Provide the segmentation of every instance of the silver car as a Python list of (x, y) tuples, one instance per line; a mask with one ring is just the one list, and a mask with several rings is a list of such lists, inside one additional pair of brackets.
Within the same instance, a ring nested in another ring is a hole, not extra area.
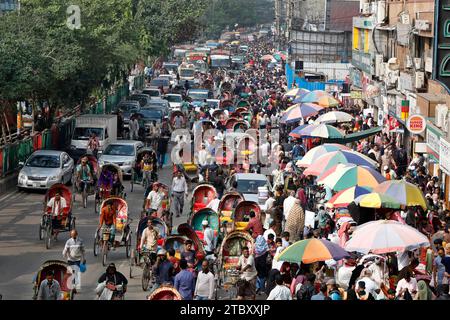
[(261, 209), (261, 210), (265, 211), (267, 208), (265, 204), (260, 202), (258, 196), (258, 187), (267, 187), (268, 191), (272, 189), (270, 182), (267, 177), (263, 174), (251, 173), (239, 173), (232, 175), (226, 182), (228, 190), (229, 189), (236, 185), (236, 190), (243, 194), (245, 201), (253, 201), (258, 203)]
[(74, 161), (66, 152), (50, 150), (39, 150), (32, 153), (25, 163), (20, 163), (22, 167), (19, 174), (17, 187), (20, 189), (47, 189), (57, 183), (61, 183), (65, 184), (70, 182), (71, 180), (74, 168)]
[(135, 160), (137, 153), (144, 145), (141, 141), (129, 140), (119, 140), (109, 144), (107, 148), (104, 151), (99, 159), (99, 165), (102, 166), (107, 163), (112, 163), (118, 165), (122, 169), (123, 175), (131, 175), (132, 169), (135, 165)]

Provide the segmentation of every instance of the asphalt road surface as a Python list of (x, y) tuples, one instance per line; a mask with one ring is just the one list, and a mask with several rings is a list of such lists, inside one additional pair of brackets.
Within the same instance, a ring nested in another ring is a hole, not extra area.
[[(33, 295), (32, 279), (43, 262), (54, 259), (63, 260), (62, 253), (65, 243), (69, 236), (68, 232), (60, 233), (57, 241), (53, 243), (51, 249), (47, 250), (43, 241), (39, 240), (38, 231), (43, 208), (44, 192), (31, 192), (11, 190), (11, 192), (0, 197), (0, 293), (5, 300), (30, 300)], [(94, 236), (98, 223), (99, 217), (94, 210), (94, 196), (89, 197), (87, 209), (83, 208), (81, 204), (81, 198), (78, 194), (73, 210), (76, 220), (76, 226), (80, 237), (84, 242), (86, 250), (87, 268), (86, 272), (82, 274), (81, 283), (82, 287), (75, 299), (93, 300), (96, 296), (94, 291), (99, 277), (105, 270), (101, 262), (101, 257), (93, 255)], [(125, 247), (120, 247), (108, 254), (108, 261), (115, 263), (119, 271), (123, 273), (129, 281), (126, 300), (140, 300), (145, 299), (149, 292), (143, 292), (141, 285), (141, 269), (135, 266), (132, 279), (129, 278), (129, 259), (126, 258)], [(144, 190), (142, 186), (135, 185), (134, 191), (130, 193), (130, 182), (127, 178), (124, 182), (127, 202), (129, 206), (129, 216), (133, 220), (131, 224), (132, 236), (132, 249), (136, 244), (136, 237), (135, 230), (139, 219), (144, 197)], [(183, 215), (179, 218), (173, 217), (174, 227), (186, 222), (191, 199), (191, 192), (186, 200)], [(160, 182), (171, 185), (172, 166), (167, 166), (159, 172)], [(232, 292), (219, 290), (218, 299), (229, 299), (233, 296)]]

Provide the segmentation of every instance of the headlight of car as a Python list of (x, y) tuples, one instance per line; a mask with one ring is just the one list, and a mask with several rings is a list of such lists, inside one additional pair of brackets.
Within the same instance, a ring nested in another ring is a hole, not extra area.
[(128, 162), (124, 162), (123, 165), (124, 166), (128, 166), (132, 165), (132, 162), (130, 161), (126, 161)]
[(20, 179), (18, 180), (26, 180), (27, 178), (27, 176), (25, 174), (21, 173), (20, 173), (18, 178)]
[(76, 150), (76, 146), (72, 145), (70, 147), (71, 150)]
[(55, 180), (58, 180), (60, 178), (56, 176), (52, 176), (48, 179), (53, 181)]

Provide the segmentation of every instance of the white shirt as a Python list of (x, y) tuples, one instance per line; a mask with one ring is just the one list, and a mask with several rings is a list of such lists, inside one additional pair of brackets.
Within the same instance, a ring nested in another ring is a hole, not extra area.
[(198, 162), (201, 166), (205, 166), (207, 164), (207, 160), (208, 152), (205, 150), (203, 149), (199, 151), (198, 156)]
[(197, 280), (194, 295), (197, 296), (208, 297), (209, 300), (213, 299), (215, 281), (214, 280), (214, 276), (210, 271), (206, 274), (201, 271), (198, 273)]
[(286, 198), (283, 203), (283, 214), (286, 221), (287, 221), (289, 214), (297, 199), (295, 197), (291, 196), (290, 196)]
[(238, 266), (240, 266), (242, 271), (245, 267), (249, 265), (252, 267), (248, 268), (245, 272), (242, 272), (242, 278), (244, 278), (248, 281), (256, 277), (257, 274), (255, 265), (255, 261), (253, 255), (249, 255), (248, 259), (247, 257), (246, 259), (242, 254), (239, 259)]
[(352, 274), (352, 273), (355, 268), (355, 266), (345, 266), (345, 265), (338, 269), (336, 278), (336, 282), (339, 286), (345, 290), (349, 289), (348, 288), (348, 285), (350, 281)]
[(273, 289), (271, 291), (267, 299), (268, 300), (292, 300), (290, 289), (283, 285), (275, 285), (277, 286)]
[(280, 270), (283, 263), (283, 261), (277, 261), (276, 259), (279, 254), (284, 248), (282, 247), (278, 247), (276, 250), (276, 252), (273, 260), (272, 261), (272, 269), (276, 269)]
[(50, 199), (51, 200), (47, 203), (47, 207), (51, 207), (52, 210), (51, 211), (53, 216), (57, 216), (61, 214), (62, 214), (61, 210), (67, 207), (67, 203), (65, 199), (62, 197), (61, 197), (59, 202), (55, 202), (55, 198), (54, 197)]
[(204, 239), (206, 243), (205, 250), (206, 251), (214, 251), (215, 247), (214, 231), (213, 231), (211, 227), (208, 226), (204, 231)]
[(161, 205), (162, 199), (162, 195), (158, 192), (153, 190), (148, 194), (147, 199), (151, 201), (150, 208), (154, 210), (158, 210)]
[(388, 271), (386, 268), (383, 273), (383, 264), (379, 265), (375, 264), (377, 263), (373, 263), (367, 268), (372, 271), (372, 279), (379, 285), (381, 285), (382, 282), (386, 282), (383, 280), (387, 280), (388, 275)]
[(397, 284), (396, 292), (396, 296), (398, 296), (401, 290), (405, 288), (408, 289), (408, 290), (412, 297), (413, 295), (413, 291), (417, 291), (417, 281), (415, 278), (411, 278), (409, 282), (409, 284), (403, 277)]
[(374, 291), (380, 288), (379, 287), (372, 279), (367, 277), (363, 277), (363, 278), (357, 281), (357, 282), (362, 281), (366, 282), (365, 283), (366, 292), (370, 293), (376, 299), (377, 297), (377, 293)]
[(172, 191), (175, 192), (187, 192), (187, 186), (186, 181), (184, 177), (178, 178), (179, 177), (175, 177), (173, 180), (172, 185)]
[(75, 240), (72, 238), (68, 239), (66, 242), (64, 249), (62, 253), (63, 257), (67, 258), (68, 261), (80, 261), (85, 258), (84, 257), (85, 251), (83, 243), (81, 239), (77, 237)]

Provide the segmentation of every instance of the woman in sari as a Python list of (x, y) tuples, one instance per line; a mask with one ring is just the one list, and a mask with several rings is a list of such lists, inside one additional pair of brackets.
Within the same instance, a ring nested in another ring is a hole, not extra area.
[(300, 237), (303, 232), (305, 224), (305, 215), (303, 209), (302, 209), (300, 200), (297, 199), (289, 213), (286, 223), (285, 227), (285, 231), (289, 232), (291, 238), (289, 239), (293, 242), (300, 240)]

